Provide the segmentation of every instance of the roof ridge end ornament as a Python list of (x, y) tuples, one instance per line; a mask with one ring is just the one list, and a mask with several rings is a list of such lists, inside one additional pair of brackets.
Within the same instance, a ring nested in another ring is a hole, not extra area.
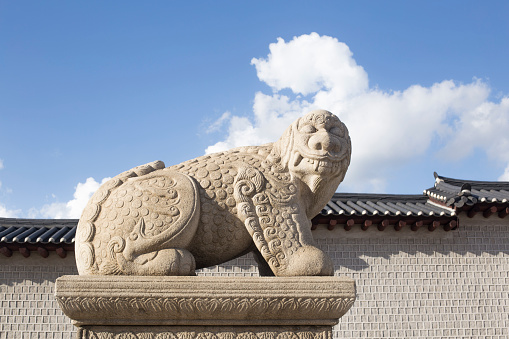
[(461, 186), (460, 191), (459, 193), (458, 191), (458, 196), (470, 196), (472, 194), (471, 191), (471, 184), (469, 183), (465, 183)]
[(435, 182), (435, 186), (441, 182), (443, 182), (445, 181), (441, 178), (440, 177), (436, 171), (434, 171), (433, 176), (434, 174)]

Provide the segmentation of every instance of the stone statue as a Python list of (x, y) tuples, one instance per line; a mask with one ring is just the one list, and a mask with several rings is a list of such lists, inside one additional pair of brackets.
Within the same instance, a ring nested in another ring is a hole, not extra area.
[(295, 121), (277, 142), (260, 146), (242, 147), (219, 153), (204, 156), (165, 168), (164, 162), (158, 161), (137, 167), (118, 175), (101, 186), (88, 203), (79, 221), (76, 238), (76, 257), (78, 270), (81, 275), (194, 275), (197, 269), (222, 263), (252, 251), (257, 259), (261, 275), (292, 276), (333, 275), (333, 264), (329, 257), (314, 245), (310, 219), (320, 212), (345, 176), (350, 161), (351, 145), (347, 127), (331, 112), (319, 110), (311, 112)]

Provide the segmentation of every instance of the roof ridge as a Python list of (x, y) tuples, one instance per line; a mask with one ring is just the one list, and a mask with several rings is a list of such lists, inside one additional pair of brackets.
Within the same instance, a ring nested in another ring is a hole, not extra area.
[(409, 198), (417, 198), (426, 197), (422, 194), (400, 194), (378, 193), (355, 193), (341, 192), (338, 192), (334, 193), (333, 198), (336, 197), (373, 197), (377, 198), (381, 197), (396, 198), (394, 197)]
[(478, 180), (462, 179), (458, 179), (442, 176), (435, 173), (436, 175), (435, 177), (439, 179), (444, 181), (444, 182), (449, 184), (454, 183), (461, 184), (458, 186), (460, 186), (465, 183), (474, 184), (479, 184), (484, 185), (482, 184), (491, 185), (505, 185), (509, 186), (509, 181), (482, 181)]
[(13, 226), (30, 225), (34, 226), (37, 225), (41, 226), (52, 225), (76, 225), (80, 219), (42, 219), (20, 218), (8, 218), (0, 217), (0, 225), (9, 226)]

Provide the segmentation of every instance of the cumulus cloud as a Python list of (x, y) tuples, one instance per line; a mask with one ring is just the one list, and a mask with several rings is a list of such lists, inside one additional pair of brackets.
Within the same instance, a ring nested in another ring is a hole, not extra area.
[[(3, 161), (4, 160), (0, 159), (0, 170), (4, 168)], [(2, 186), (2, 183), (0, 180), (0, 190)]]
[(500, 181), (509, 181), (509, 166), (505, 168), (504, 173), (497, 179)]
[(218, 131), (229, 119), (231, 115), (232, 114), (228, 111), (227, 111), (223, 113), (220, 118), (219, 118), (208, 126), (206, 133), (212, 133)]
[(316, 32), (309, 35), (303, 35), (287, 43), (282, 38), (278, 38), (276, 43), (269, 44), (270, 53), (266, 59), (259, 59), (253, 58), (251, 62), (256, 68), (259, 79), (272, 87), (275, 92), (288, 87), (295, 93), (299, 93), (305, 95), (323, 90), (334, 90), (340, 99), (367, 89), (368, 83), (368, 77), (363, 68), (357, 65), (348, 46), (334, 38), (326, 36), (319, 36)]
[(487, 101), (479, 101), (466, 109), (459, 115), (453, 126), (455, 130), (454, 136), (442, 151), (458, 158), (462, 158), (472, 153), (476, 147), (482, 148), (493, 158), (498, 158), (505, 162), (509, 162), (509, 137), (507, 133), (509, 126), (509, 97), (503, 97), (499, 103)]
[[(1, 203), (0, 204), (0, 217), (10, 218), (14, 218), (19, 216), (21, 212), (21, 210), (11, 210)], [(0, 159), (0, 170), (4, 168), (4, 163), (2, 159)], [(0, 180), (0, 190), (2, 190), (2, 183)], [(5, 190), (2, 191), (7, 191), (7, 193), (11, 193), (9, 189)]]
[(8, 208), (1, 204), (0, 205), (0, 217), (11, 218), (16, 218), (20, 216), (21, 212), (21, 210), (12, 210), (6, 209)]
[[(255, 93), (252, 117), (231, 116), (226, 139), (206, 148), (206, 153), (221, 151), (233, 147), (258, 144), (276, 140), (293, 120), (312, 109), (326, 109), (336, 113), (349, 129), (353, 146), (352, 163), (343, 186), (348, 190), (385, 191), (387, 174), (395, 167), (403, 165), (427, 152), (433, 141), (438, 142), (441, 148), (438, 154), (453, 159), (461, 159), (469, 155), (477, 147), (484, 149), (489, 156), (505, 161), (508, 165), (506, 172), (501, 178), (509, 178), (509, 137), (506, 132), (509, 124), (509, 97), (503, 97), (499, 103), (489, 101), (490, 89), (486, 82), (476, 79), (466, 85), (449, 80), (438, 82), (428, 87), (414, 85), (402, 91), (386, 91), (369, 86), (367, 73), (356, 62), (348, 46), (334, 38), (313, 33), (293, 38), (289, 43), (280, 38), (269, 46), (270, 52), (266, 58), (253, 59), (252, 63), (256, 68), (259, 79), (271, 87), (273, 94)], [(281, 91), (289, 88), (291, 95), (283, 95)], [(497, 143), (493, 147), (493, 139), (496, 135)]]
[(98, 188), (110, 178), (105, 178), (98, 182), (93, 178), (89, 176), (84, 183), (78, 183), (74, 191), (73, 199), (65, 203), (57, 202), (45, 205), (40, 210), (33, 209), (29, 212), (29, 216), (31, 217), (59, 219), (66, 219), (79, 218), (88, 201)]

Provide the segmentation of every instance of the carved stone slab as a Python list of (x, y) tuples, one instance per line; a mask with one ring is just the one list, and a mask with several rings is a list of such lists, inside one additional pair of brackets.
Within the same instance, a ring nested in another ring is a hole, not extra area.
[(267, 327), (255, 326), (237, 326), (233, 327), (199, 326), (191, 328), (184, 326), (167, 327), (159, 326), (132, 326), (128, 329), (119, 326), (113, 327), (101, 326), (97, 326), (92, 329), (85, 327), (79, 329), (77, 335), (78, 339), (332, 339), (331, 329), (330, 326), (271, 326)]
[[(91, 330), (88, 325), (96, 326), (105, 325), (115, 331), (142, 330), (134, 325), (141, 326), (171, 325), (169, 331), (173, 333), (172, 326), (220, 326), (219, 331), (226, 331), (224, 326), (293, 326), (333, 326), (348, 311), (355, 301), (355, 284), (352, 279), (344, 277), (242, 277), (185, 277), (125, 276), (64, 276), (56, 280), (56, 297), (63, 312), (72, 319), (75, 325)], [(160, 338), (173, 338), (173, 336), (163, 336)]]

